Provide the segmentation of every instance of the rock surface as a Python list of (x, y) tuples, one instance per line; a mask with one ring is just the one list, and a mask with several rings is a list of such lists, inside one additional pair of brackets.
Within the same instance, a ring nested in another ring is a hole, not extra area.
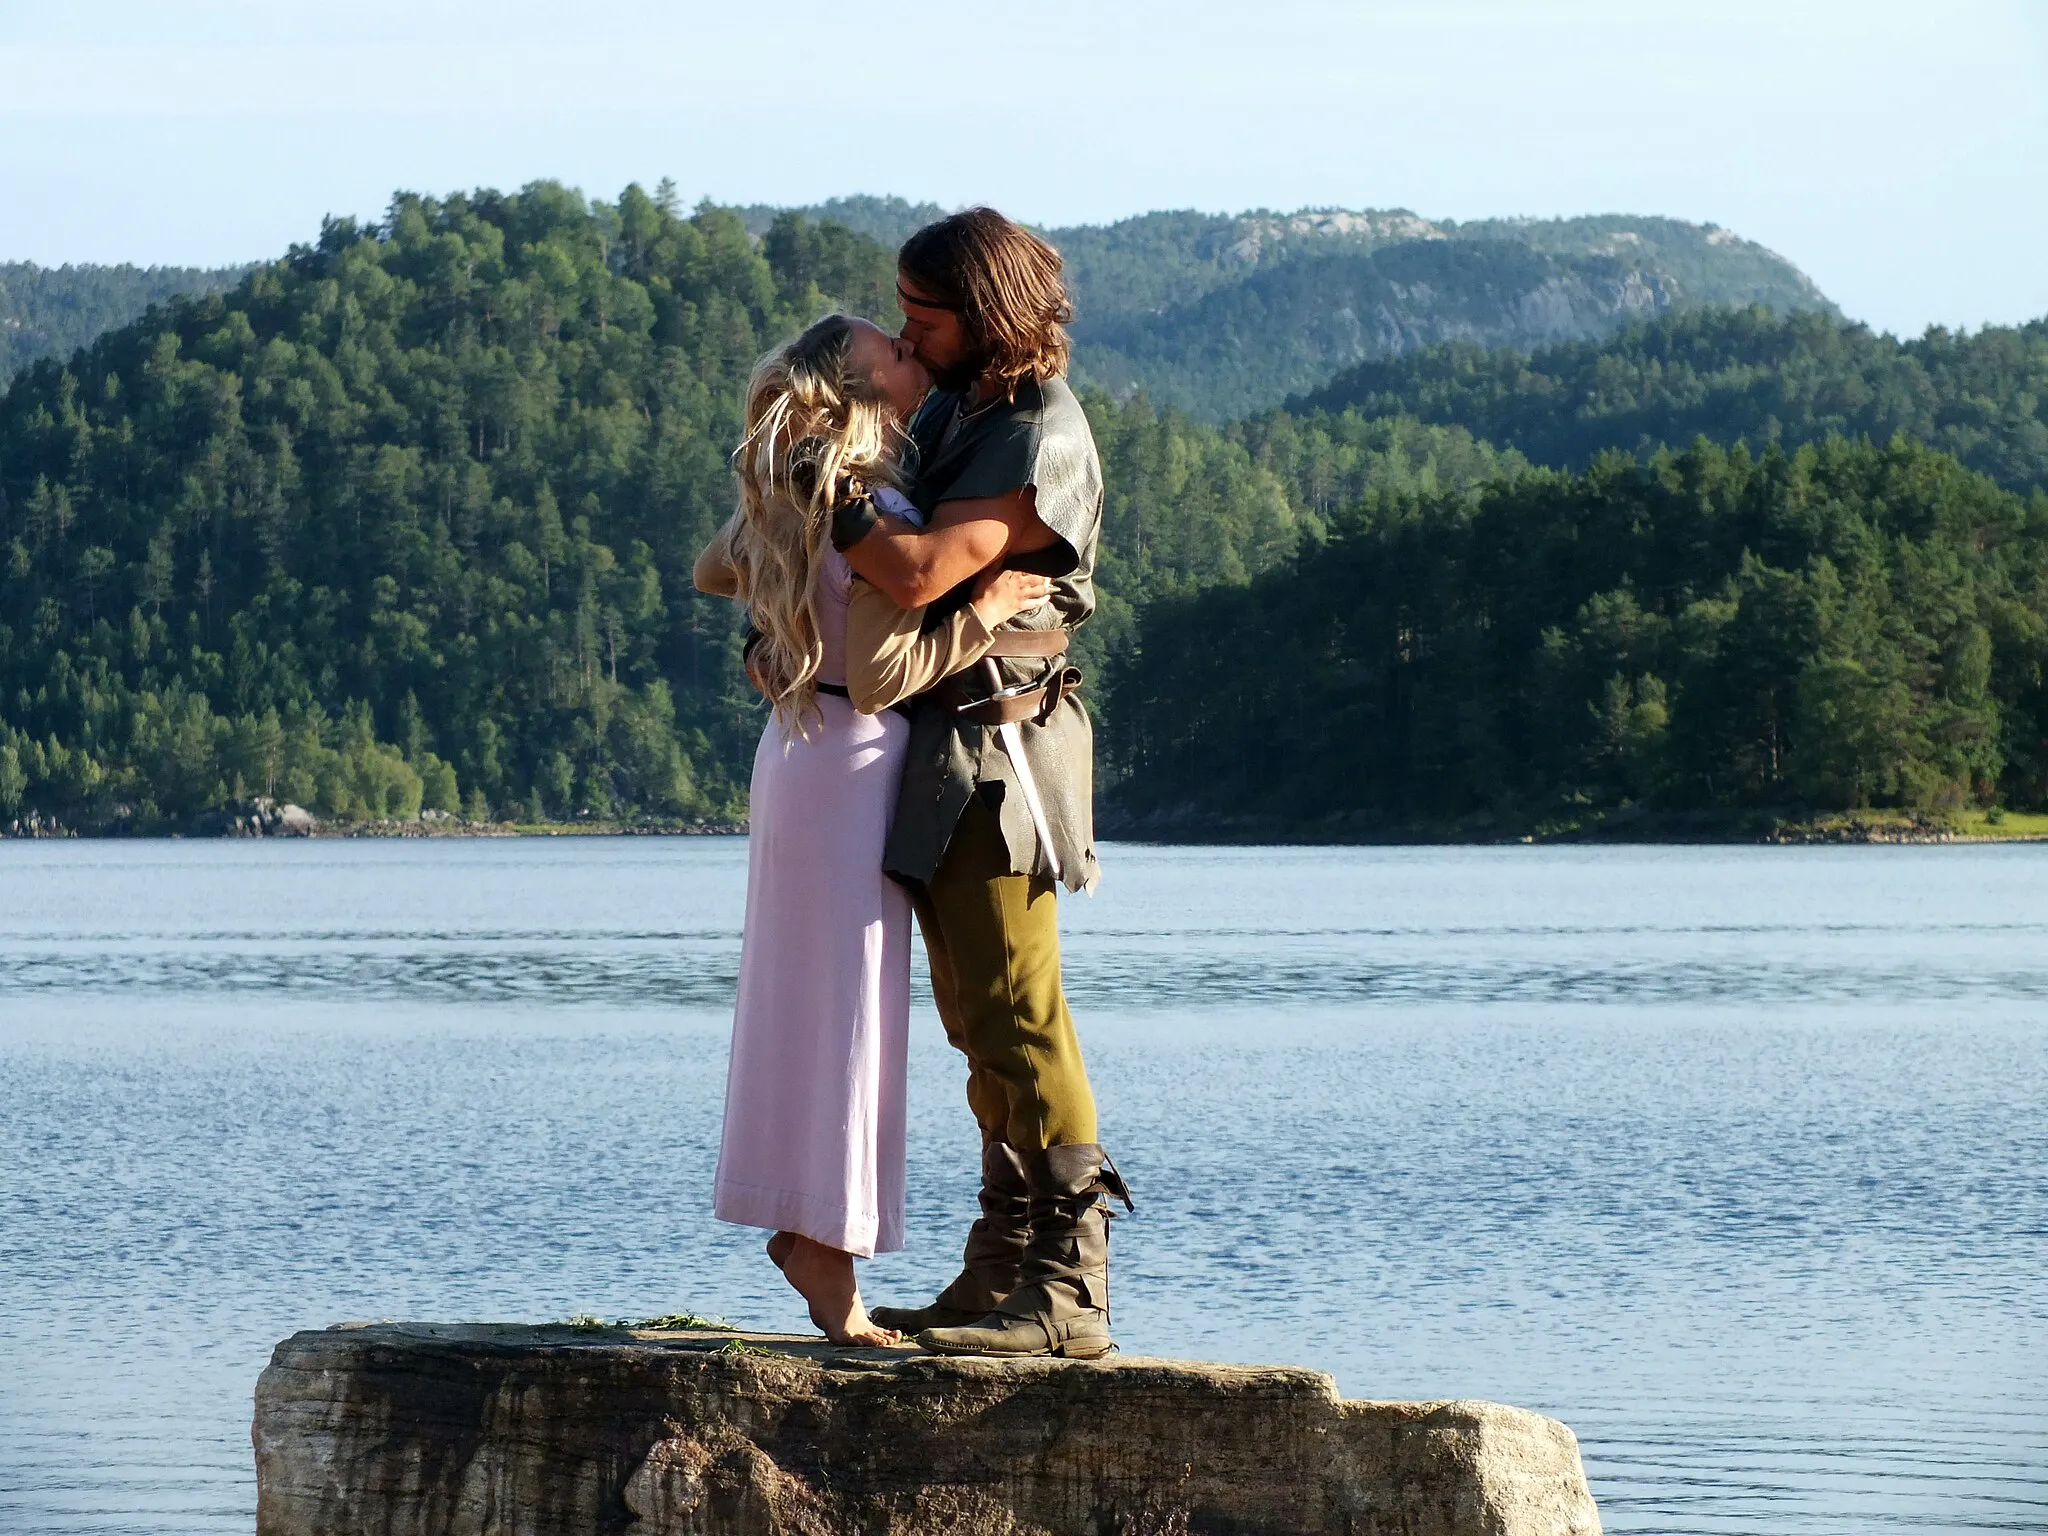
[(1479, 1402), (1344, 1402), (1321, 1372), (1120, 1357), (1088, 1363), (946, 1359), (905, 1350), (838, 1350), (818, 1340), (710, 1331), (383, 1323), (304, 1332), (279, 1345), (256, 1390), (258, 1536), (840, 1536), (1241, 1536), (1329, 1532), (1372, 1536), (1597, 1536), (1600, 1526), (1570, 1430), (1526, 1410)]

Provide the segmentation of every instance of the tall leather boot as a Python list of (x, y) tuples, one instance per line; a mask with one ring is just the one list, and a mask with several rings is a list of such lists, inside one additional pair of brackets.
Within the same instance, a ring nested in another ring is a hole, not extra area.
[(1030, 1195), (1030, 1236), (1018, 1285), (986, 1316), (969, 1326), (931, 1326), (919, 1333), (918, 1343), (936, 1353), (1011, 1356), (1056, 1355), (1071, 1358), (1096, 1358), (1110, 1351), (1108, 1271), (1110, 1195), (1135, 1209), (1124, 1181), (1099, 1144), (1074, 1144), (1035, 1153), (1024, 1164)]
[(981, 1214), (971, 1226), (963, 1252), (963, 1270), (932, 1303), (918, 1308), (870, 1307), (869, 1315), (877, 1325), (913, 1335), (924, 1329), (976, 1322), (992, 1310), (1016, 1287), (1030, 1231), (1028, 1193), (1023, 1158), (1016, 1149), (999, 1140), (984, 1140), (980, 1202)]

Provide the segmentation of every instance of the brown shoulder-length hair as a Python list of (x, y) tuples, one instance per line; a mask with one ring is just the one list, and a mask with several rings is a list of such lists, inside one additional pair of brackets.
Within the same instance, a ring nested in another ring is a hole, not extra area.
[(1051, 246), (991, 207), (973, 207), (926, 226), (912, 235), (899, 251), (898, 270), (941, 305), (961, 313), (970, 342), (985, 360), (982, 371), (1012, 391), (1026, 378), (1036, 382), (1067, 372), (1070, 345), (1064, 327), (1072, 318), (1072, 306), (1062, 278), (1062, 258)]

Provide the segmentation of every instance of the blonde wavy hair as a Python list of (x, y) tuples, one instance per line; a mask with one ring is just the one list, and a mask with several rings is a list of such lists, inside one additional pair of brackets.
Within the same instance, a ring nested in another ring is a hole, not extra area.
[(788, 730), (806, 736), (816, 713), (816, 675), (824, 653), (814, 609), (834, 512), (850, 478), (870, 484), (898, 484), (902, 429), (870, 382), (849, 373), (854, 320), (842, 313), (825, 317), (756, 363), (746, 391), (743, 439), (731, 458), (740, 483), (740, 506), (723, 533), (740, 600), (747, 606), (756, 634), (748, 649), (747, 672)]

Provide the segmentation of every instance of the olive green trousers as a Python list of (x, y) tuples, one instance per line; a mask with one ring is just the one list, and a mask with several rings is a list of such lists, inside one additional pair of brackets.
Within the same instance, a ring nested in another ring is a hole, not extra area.
[(971, 797), (931, 882), (910, 885), (912, 900), (928, 954), (935, 1000), (949, 1041), (968, 1058), (968, 1102), (985, 1136), (1001, 1140), (1025, 1154), (1060, 1145), (1097, 1142), (1096, 1104), (1061, 984), (1056, 885), (1049, 877), (1014, 874), (995, 813), (976, 795)]

